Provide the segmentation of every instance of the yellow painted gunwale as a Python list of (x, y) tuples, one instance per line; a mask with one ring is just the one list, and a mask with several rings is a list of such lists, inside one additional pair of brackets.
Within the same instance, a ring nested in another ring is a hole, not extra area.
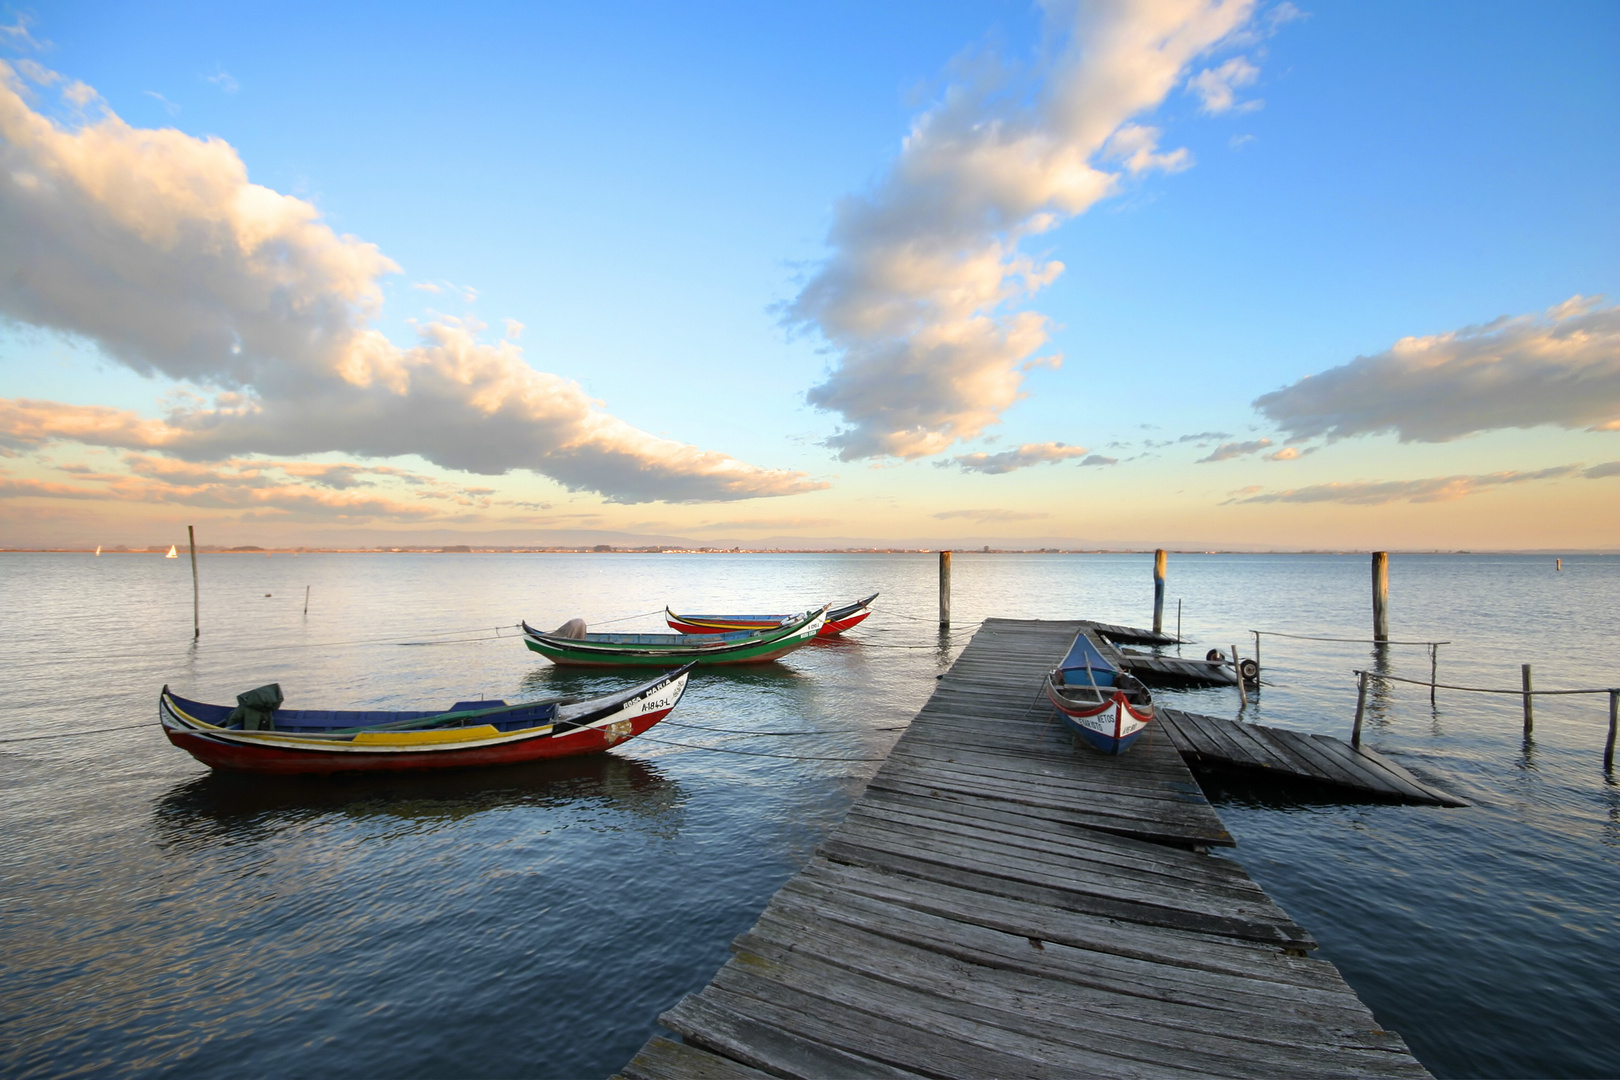
[(177, 716), (207, 732), (223, 734), (228, 738), (291, 746), (347, 749), (353, 747), (383, 748), (449, 744), (493, 740), (504, 740), (519, 736), (530, 736), (548, 733), (554, 725), (550, 724), (503, 733), (493, 725), (481, 725), (477, 727), (395, 732), (359, 732), (346, 738), (276, 731), (241, 731), (222, 728), (197, 719), (178, 707), (172, 697), (165, 696), (166, 707)]

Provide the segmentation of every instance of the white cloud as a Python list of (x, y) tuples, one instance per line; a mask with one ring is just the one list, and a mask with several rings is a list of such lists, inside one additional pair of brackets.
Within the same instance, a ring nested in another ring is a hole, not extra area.
[(1086, 455), (1086, 448), (1065, 445), (1061, 441), (1037, 444), (1025, 444), (1015, 449), (992, 454), (982, 452), (957, 456), (948, 461), (944, 460), (934, 463), (940, 467), (947, 467), (953, 462), (965, 472), (975, 472), (987, 474), (1002, 474), (1033, 465), (1050, 464)]
[(1198, 459), (1196, 463), (1209, 463), (1218, 462), (1253, 453), (1271, 446), (1273, 442), (1269, 439), (1263, 438), (1258, 440), (1226, 443), (1220, 445), (1206, 457)]
[(240, 83), (220, 66), (216, 65), (216, 69), (214, 73), (202, 76), (203, 80), (215, 86), (225, 94), (235, 94), (240, 88)]
[[(1278, 492), (1254, 494), (1228, 500), (1237, 503), (1339, 503), (1351, 505), (1381, 505), (1393, 502), (1430, 503), (1460, 499), (1493, 487), (1568, 477), (1578, 472), (1580, 467), (1571, 465), (1528, 472), (1512, 471), (1474, 475), (1458, 475), (1402, 481), (1378, 481), (1332, 482)], [(1258, 489), (1244, 489), (1245, 493)]]
[(177, 116), (181, 110), (181, 107), (168, 99), (163, 95), (155, 91), (143, 91), (144, 95), (153, 98), (163, 105), (167, 113), (171, 116)]
[(14, 445), (65, 437), (204, 460), (251, 453), (294, 455), (333, 450), (376, 457), (415, 453), (445, 467), (493, 475), (523, 467), (618, 501), (704, 501), (787, 494), (825, 486), (792, 472), (762, 469), (721, 454), (650, 435), (607, 414), (573, 381), (531, 369), (514, 341), (485, 344), (478, 324), (445, 318), (422, 327), (415, 346), (399, 347), (369, 325), (381, 302), (380, 278), (400, 269), (371, 244), (332, 232), (311, 204), (250, 183), (242, 160), (224, 140), (132, 127), (110, 112), (69, 131), (29, 108), (13, 68), (0, 61), (0, 264), (0, 315), (94, 340), (105, 354), (144, 374), (158, 374), (218, 393), (211, 404), (194, 395), (173, 400), (164, 420), (148, 420), (126, 412), (32, 402), (5, 402), (0, 439)]
[(1385, 352), (1360, 358), (1257, 398), (1254, 406), (1294, 437), (1327, 436), (1331, 439), (1394, 430), (1402, 441), (1442, 442), (1478, 431), (1543, 425), (1620, 431), (1620, 306), (1602, 307), (1597, 299), (1577, 296), (1540, 314), (1500, 318), (1488, 324), (1432, 336), (1403, 338)]
[(1049, 9), (1052, 46), (1026, 81), (986, 63), (951, 86), (938, 104), (915, 121), (896, 161), (868, 192), (844, 198), (835, 207), (828, 257), (785, 311), (788, 323), (816, 329), (839, 358), (826, 380), (806, 393), (811, 405), (840, 414), (847, 426), (828, 441), (842, 459), (928, 456), (979, 434), (1019, 397), (1024, 365), (1047, 343), (1049, 327), (1044, 315), (1009, 309), (1052, 282), (1062, 264), (1019, 251), (1024, 240), (1055, 227), (1120, 188), (1123, 174), (1103, 166), (1117, 160), (1127, 173), (1186, 167), (1185, 151), (1159, 152), (1156, 131), (1133, 121), (1162, 102), (1192, 62), (1245, 23), (1253, 10), (1249, 0), (1162, 0), (1156, 3), (1101, 5), (1054, 3)]
[(1233, 57), (1217, 67), (1203, 70), (1188, 80), (1187, 90), (1201, 98), (1200, 111), (1206, 115), (1217, 115), (1231, 111), (1235, 108), (1239, 111), (1251, 111), (1262, 104), (1257, 99), (1239, 104), (1236, 99), (1236, 89), (1252, 85), (1259, 79), (1259, 69), (1243, 57)]
[(25, 49), (33, 51), (44, 51), (52, 47), (52, 43), (35, 38), (29, 29), (36, 21), (33, 16), (26, 13), (19, 13), (11, 25), (0, 24), (0, 44), (16, 49)]

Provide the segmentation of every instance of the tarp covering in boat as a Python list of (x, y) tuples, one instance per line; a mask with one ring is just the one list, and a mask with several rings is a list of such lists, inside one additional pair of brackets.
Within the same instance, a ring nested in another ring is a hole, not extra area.
[(225, 727), (233, 726), (240, 720), (243, 730), (274, 730), (274, 713), (282, 705), (284, 698), (279, 684), (269, 684), (246, 692), (237, 696), (237, 706), (226, 718)]

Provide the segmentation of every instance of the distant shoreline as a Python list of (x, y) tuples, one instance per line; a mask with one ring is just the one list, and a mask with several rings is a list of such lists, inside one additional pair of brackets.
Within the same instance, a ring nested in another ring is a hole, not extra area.
[[(1157, 549), (1142, 547), (1100, 548), (1069, 548), (967, 547), (945, 548), (899, 547), (779, 548), (675, 548), (659, 546), (492, 546), (470, 545), (379, 547), (298, 547), (272, 548), (248, 545), (233, 547), (209, 545), (197, 547), (199, 555), (294, 556), (305, 554), (690, 554), (717, 555), (802, 554), (932, 554), (944, 550), (967, 556), (983, 554), (1088, 555), (1152, 554)], [(1605, 557), (1620, 555), (1619, 549), (1391, 549), (1388, 553), (1401, 556), (1510, 555), (1554, 557), (1596, 556)], [(1166, 548), (1171, 555), (1368, 555), (1372, 549), (1287, 549), (1253, 550), (1208, 548)], [(94, 547), (0, 547), (0, 554), (96, 554)], [(168, 545), (141, 548), (103, 548), (100, 555), (166, 556)]]

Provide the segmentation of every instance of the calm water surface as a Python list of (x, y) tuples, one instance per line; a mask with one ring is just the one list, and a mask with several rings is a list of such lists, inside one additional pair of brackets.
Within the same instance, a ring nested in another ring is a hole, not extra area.
[[(621, 1067), (653, 1030), (656, 1014), (707, 982), (771, 895), (836, 823), (981, 617), (1090, 617), (1141, 625), (1149, 619), (1151, 557), (960, 555), (955, 556), (954, 634), (937, 634), (932, 555), (202, 555), (203, 641), (192, 645), (189, 563), (146, 555), (1, 555), (0, 694), (0, 1072), (10, 1075), (600, 1076)], [(1367, 741), (1474, 803), (1465, 811), (1352, 804), (1238, 786), (1208, 788), (1239, 845), (1233, 854), (1318, 940), (1367, 1003), (1438, 1076), (1618, 1075), (1620, 788), (1601, 771), (1606, 699), (1541, 699), (1533, 742), (1522, 740), (1517, 701), (1394, 685), (1373, 695)], [(550, 627), (580, 615), (602, 628), (660, 629), (657, 607), (774, 611), (877, 591), (880, 609), (850, 641), (818, 644), (758, 669), (700, 673), (669, 722), (602, 757), (415, 779), (274, 782), (212, 774), (162, 739), (154, 714), (158, 687), (217, 702), (277, 680), (293, 707), (415, 707), (486, 695), (509, 700), (622, 687), (635, 677), (553, 669), (510, 636), (519, 617)], [(1505, 557), (1396, 556), (1391, 569), (1393, 631), (1401, 639), (1441, 640), (1441, 681), (1511, 687), (1527, 660), (1544, 687), (1620, 684), (1620, 559)], [(1172, 556), (1169, 594), (1197, 647), (1252, 648), (1249, 628), (1354, 638), (1368, 633), (1368, 570), (1365, 556)], [(1263, 688), (1246, 715), (1267, 724), (1345, 735), (1355, 706), (1352, 669), (1376, 662), (1366, 646), (1265, 638)], [(1232, 716), (1237, 694), (1230, 690), (1160, 694), (1174, 704)], [(1393, 646), (1384, 662), (1390, 674), (1427, 677), (1424, 649)]]

